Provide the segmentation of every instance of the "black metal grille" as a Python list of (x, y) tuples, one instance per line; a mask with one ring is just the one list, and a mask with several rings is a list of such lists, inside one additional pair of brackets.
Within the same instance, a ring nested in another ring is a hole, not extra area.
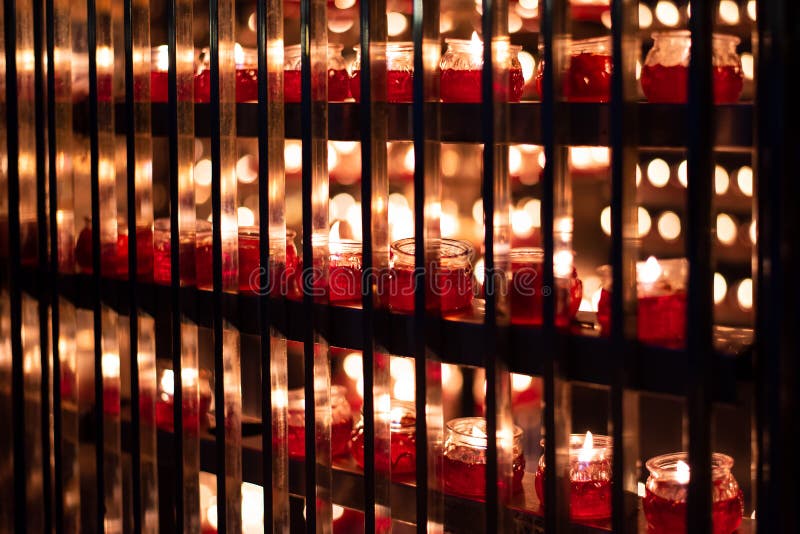
[[(170, 0), (164, 7), (146, 0), (68, 2), (64, 0), (5, 0), (2, 5), (4, 57), (0, 79), (4, 202), (0, 202), (2, 277), (0, 360), (0, 418), (8, 423), (0, 442), (0, 531), (200, 531), (200, 470), (216, 473), (216, 519), (219, 532), (242, 532), (242, 481), (262, 485), (264, 529), (330, 532), (334, 505), (362, 511), (364, 530), (456, 531), (644, 532), (636, 484), (642, 478), (640, 394), (663, 394), (685, 400), (691, 480), (688, 491), (688, 532), (711, 532), (714, 403), (753, 404), (753, 500), (758, 519), (745, 519), (739, 532), (794, 532), (794, 414), (797, 403), (798, 250), (795, 167), (798, 136), (791, 83), (798, 7), (786, 0), (757, 2), (755, 101), (713, 105), (712, 42), (717, 2), (694, 2), (689, 20), (692, 42), (687, 105), (643, 103), (636, 94), (636, 61), (641, 55), (637, 1), (610, 0), (613, 70), (609, 103), (566, 103), (561, 75), (572, 33), (567, 0), (538, 2), (543, 59), (541, 101), (505, 102), (509, 71), (498, 59), (509, 35), (509, 0), (482, 0), (479, 13), (483, 47), (480, 104), (439, 103), (440, 1), (413, 0), (409, 15), (414, 51), (413, 103), (387, 103), (387, 1), (361, 2), (351, 14), (360, 24), (360, 102), (327, 103), (328, 2), (300, 0), (301, 103), (284, 103), (284, 14), (295, 2), (255, 1), (258, 102), (236, 103), (234, 34), (240, 1), (212, 0), (208, 5), (210, 103), (194, 102), (194, 1)], [(556, 292), (544, 293), (542, 327), (511, 325), (507, 289), (510, 202), (508, 150), (515, 143), (542, 144), (545, 163), (540, 185), (544, 288), (556, 287), (554, 255), (571, 241), (573, 202), (567, 150), (575, 144), (610, 147), (611, 333), (606, 337), (569, 334), (556, 325)], [(414, 287), (427, 288), (439, 260), (442, 143), (481, 143), (485, 263), (484, 310), (466, 317), (431, 311), (425, 289), (415, 291), (413, 315), (391, 313), (383, 291), (389, 262), (387, 141), (413, 141)], [(484, 369), (486, 435), (506, 435), (511, 428), (510, 372), (544, 377), (545, 509), (508, 495), (512, 447), (501, 437), (486, 441), (486, 499), (475, 501), (441, 492), (443, 428), (442, 364)], [(636, 260), (638, 253), (636, 168), (640, 151), (684, 149), (687, 157), (686, 254), (689, 261), (686, 348), (666, 349), (637, 342)], [(753, 154), (758, 241), (754, 249), (755, 341), (731, 351), (714, 344), (712, 179), (718, 151)], [(264, 267), (251, 281), (267, 289), (287, 266), (284, 138), (302, 139), (302, 300), (237, 292), (235, 201), (236, 138), (257, 138), (259, 264)], [(318, 274), (328, 276), (328, 140), (360, 141), (363, 296), (359, 305), (336, 306), (315, 295)], [(612, 519), (584, 524), (569, 523), (568, 449), (573, 407), (570, 389), (580, 383), (608, 389), (613, 461)], [(330, 346), (362, 351), (364, 470), (331, 460)], [(397, 482), (388, 468), (390, 420), (381, 402), (389, 397), (391, 354), (414, 358), (416, 481)], [(200, 231), (195, 219), (194, 139), (209, 139), (211, 169), (211, 284), (203, 289), (193, 268)], [(159, 284), (140, 266), (153, 251), (153, 168), (159, 161), (158, 143), (167, 144), (169, 214), (168, 283)], [(291, 341), (303, 344), (304, 422), (305, 460), (290, 458), (287, 442), (288, 350)], [(151, 26), (157, 34), (165, 24), (168, 65), (167, 100), (152, 98)], [(207, 431), (194, 419), (202, 401), (201, 352), (213, 361), (213, 430)], [(172, 398), (166, 414), (159, 414), (157, 360), (172, 363)], [(103, 263), (109, 246), (128, 255), (122, 274)], [(78, 229), (76, 199), (88, 198), (90, 227)], [(90, 352), (77, 347), (76, 326), (82, 319), (91, 335)], [(243, 416), (243, 397), (258, 398), (259, 417), (251, 421)], [(69, 257), (77, 240), (76, 255), (91, 254), (79, 275)], [(260, 372), (259, 391), (249, 391), (241, 376)], [(117, 209), (127, 220), (127, 241), (120, 245)], [(155, 427), (159, 417), (171, 417), (173, 431)]]

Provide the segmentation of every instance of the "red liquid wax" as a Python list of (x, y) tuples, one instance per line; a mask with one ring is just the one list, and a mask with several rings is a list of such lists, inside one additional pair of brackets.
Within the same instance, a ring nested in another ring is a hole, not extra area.
[(120, 413), (120, 392), (118, 384), (111, 384), (109, 385), (104, 385), (103, 390), (103, 413), (110, 416), (118, 416)]
[[(81, 231), (76, 244), (75, 255), (76, 262), (79, 268), (79, 272), (86, 274), (91, 274), (93, 270), (92, 228), (87, 224)], [(101, 272), (103, 276), (115, 277), (118, 276), (118, 269), (119, 261), (117, 255), (119, 248), (119, 243), (107, 243), (101, 243)], [(35, 255), (34, 255), (32, 260), (35, 265)], [(23, 259), (27, 256), (23, 252)], [(28, 264), (24, 260), (22, 264)], [(124, 241), (127, 243), (127, 236)]]
[[(171, 254), (169, 236), (165, 239), (154, 243), (153, 262), (153, 279), (155, 283), (167, 285), (171, 285)], [(179, 250), (180, 258), (179, 266), (181, 283), (185, 285), (195, 285), (195, 243), (192, 241), (185, 241), (180, 244)]]
[[(542, 267), (542, 263), (517, 263), (512, 261), (512, 278), (509, 293), (512, 324), (531, 325), (543, 325)], [(569, 288), (566, 281), (557, 279), (556, 300), (556, 327), (568, 327), (578, 310), (582, 297), (582, 283), (577, 277), (577, 273), (573, 268), (573, 276), (568, 280)]]
[[(195, 432), (199, 431), (200, 425), (205, 425), (211, 402), (211, 396), (201, 395), (199, 403), (194, 399), (184, 399), (183, 404), (183, 424), (184, 428), (191, 432)], [(173, 431), (174, 397), (163, 392), (156, 401), (155, 407), (156, 411), (156, 422), (157, 428), (167, 431)]]
[[(350, 97), (350, 77), (345, 69), (328, 69), (328, 102), (341, 102)], [(302, 94), (301, 77), (301, 70), (284, 70), (284, 101), (288, 103), (300, 103)]]
[(251, 232), (240, 231), (238, 240), (239, 252), (239, 291), (244, 293), (259, 294), (267, 293), (275, 297), (287, 294), (289, 284), (288, 279), (290, 275), (293, 279), (296, 272), (298, 259), (296, 250), (294, 245), (293, 238), (287, 237), (286, 252), (286, 266), (272, 263), (271, 267), (269, 287), (262, 290), (260, 263), (260, 239), (256, 229)]
[(580, 21), (591, 21), (600, 22), (603, 12), (610, 12), (610, 8), (608, 2), (604, 5), (600, 4), (571, 4), (570, 9), (572, 19)]
[[(416, 466), (416, 437), (413, 429), (414, 419), (408, 417), (408, 424), (404, 419), (404, 425), (407, 424), (413, 427), (409, 430), (393, 429), (391, 432), (391, 473), (392, 477), (404, 476), (415, 474)], [(364, 433), (363, 427), (356, 430), (353, 434), (350, 445), (352, 454), (357, 464), (363, 469), (364, 467)]]
[[(353, 425), (352, 416), (345, 419), (334, 421), (331, 425), (331, 456), (335, 458), (347, 454), (349, 446), (348, 446)], [(289, 457), (295, 459), (305, 459), (305, 426), (288, 424), (288, 449)], [(304, 414), (300, 414), (295, 418), (304, 420)]]
[[(440, 89), (441, 98), (443, 102), (478, 103), (482, 102), (482, 69), (476, 69), (466, 70), (448, 69), (441, 70)], [(524, 82), (521, 68), (511, 68), (508, 73), (508, 85), (507, 90), (501, 90), (501, 97), (510, 102), (519, 102), (521, 98)]]
[[(469, 308), (473, 299), (472, 276), (471, 270), (467, 268), (451, 269), (441, 267), (430, 280), (426, 296), (426, 305), (428, 309), (439, 309), (443, 312), (450, 312)], [(388, 303), (391, 310), (396, 311), (410, 313), (414, 311), (415, 276), (413, 268), (404, 266), (392, 268), (388, 285), (389, 291)]]
[[(571, 480), (570, 485), (570, 518), (575, 519), (592, 520), (610, 518), (612, 514), (611, 480)], [(540, 466), (535, 475), (535, 491), (543, 508), (545, 500), (544, 482), (545, 474), (544, 469)], [(607, 471), (611, 472), (610, 464)]]
[[(152, 279), (153, 265), (153, 237), (152, 230), (148, 227), (137, 228), (137, 241), (136, 245), (137, 251), (137, 276), (140, 281), (149, 281)], [(127, 278), (128, 272), (128, 236), (124, 233), (120, 233), (117, 240), (116, 261), (117, 261), (116, 272), (116, 276), (123, 278)]]
[(164, 103), (168, 102), (168, 72), (164, 71), (151, 71), (151, 83), (150, 92), (151, 102), (156, 103)]
[[(443, 460), (443, 477), (444, 491), (451, 494), (480, 499), (485, 498), (486, 470), (486, 463), (469, 463), (462, 461), (462, 457), (474, 456), (474, 450), (464, 446), (459, 446), (445, 452)], [(513, 459), (512, 468), (512, 493), (518, 493), (522, 491), (522, 480), (525, 470), (525, 460), (522, 454)]]
[[(648, 527), (647, 534), (681, 534), (686, 532), (687, 505), (685, 501), (675, 501), (666, 499), (655, 494), (648, 489), (642, 503)], [(712, 505), (712, 534), (731, 534), (738, 528), (742, 521), (743, 509), (743, 496), (741, 489), (736, 496), (727, 499), (714, 501)]]
[[(209, 289), (213, 288), (213, 247), (211, 237), (205, 239), (201, 238), (196, 241), (195, 255), (196, 283), (197, 287), (203, 289)], [(223, 251), (223, 271), (222, 276), (223, 280), (238, 279), (238, 273), (234, 273), (230, 266), (230, 261), (226, 261), (228, 255)]]
[[(638, 297), (638, 340), (644, 343), (670, 348), (682, 348), (685, 343), (686, 315), (686, 291), (679, 290), (672, 293), (656, 296)], [(597, 317), (604, 336), (610, 335), (611, 321), (611, 294), (603, 288), (599, 302)]]
[(565, 76), (564, 85), (564, 95), (567, 100), (573, 102), (608, 102), (610, 98), (610, 85), (612, 69), (612, 61), (611, 56), (586, 52), (572, 55), (569, 68)]
[[(388, 103), (404, 103), (413, 101), (413, 72), (403, 71), (388, 70), (387, 73), (386, 98)], [(350, 90), (352, 95), (356, 102), (360, 102), (360, 71), (355, 69), (350, 80)]]
[[(641, 79), (642, 88), (649, 102), (658, 103), (687, 103), (688, 67), (680, 65), (670, 66), (658, 65), (645, 65), (642, 70)], [(743, 79), (741, 71), (737, 66), (724, 66), (722, 67), (714, 67), (712, 75), (714, 99), (715, 104), (734, 103), (738, 101), (743, 87)]]
[[(256, 67), (241, 67), (236, 69), (236, 102), (243, 102), (258, 100), (258, 72)], [(205, 69), (194, 76), (194, 94), (195, 102), (206, 103), (210, 103), (210, 69)]]

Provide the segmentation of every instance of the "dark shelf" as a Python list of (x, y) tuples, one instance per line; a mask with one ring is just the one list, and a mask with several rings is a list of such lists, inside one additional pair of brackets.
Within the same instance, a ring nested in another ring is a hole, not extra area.
[[(429, 345), (445, 363), (480, 367), (484, 365), (486, 330), (477, 304), (471, 312), (440, 318), (431, 318), (426, 325)], [(626, 350), (635, 355), (635, 365), (627, 370), (630, 388), (646, 392), (685, 396), (689, 364), (685, 351), (648, 346), (630, 340)], [(611, 385), (615, 377), (611, 362), (615, 361), (615, 349), (608, 338), (598, 336), (596, 331), (575, 326), (572, 333), (560, 333), (556, 340), (558, 350), (567, 351), (567, 375), (570, 380), (605, 386)], [(752, 381), (752, 330), (717, 327), (714, 335), (718, 358), (715, 399), (722, 402), (735, 402), (738, 398), (738, 381)], [(331, 346), (361, 350), (363, 346), (361, 308), (316, 304), (321, 332)], [(521, 374), (542, 375), (544, 371), (544, 336), (540, 327), (510, 326), (507, 331), (510, 370)], [(384, 312), (376, 316), (377, 337), (391, 354), (406, 356), (413, 354), (413, 316)], [(224, 317), (243, 334), (259, 335), (259, 297), (247, 295), (224, 294)], [(302, 341), (306, 319), (302, 303), (281, 299), (272, 301), (274, 326), (290, 340)], [(184, 287), (184, 315), (201, 327), (211, 328), (213, 316), (212, 292)], [(92, 308), (91, 276), (86, 275), (60, 275), (59, 293), (81, 308)], [(155, 317), (171, 307), (170, 287), (152, 284), (139, 284), (139, 309)], [(128, 282), (103, 278), (104, 302), (122, 315), (128, 312)], [(49, 280), (40, 280), (35, 271), (25, 271), (24, 288), (33, 294), (48, 288)]]
[[(644, 102), (638, 104), (639, 138), (637, 144), (643, 148), (685, 148), (690, 127), (687, 106), (671, 104), (652, 104)], [(562, 103), (557, 115), (568, 122), (568, 145), (609, 145), (609, 104)], [(734, 150), (752, 147), (753, 141), (753, 107), (751, 103), (716, 105), (716, 148), (720, 150)], [(441, 141), (446, 142), (481, 143), (480, 104), (446, 104), (430, 103), (441, 108)], [(542, 144), (541, 119), (541, 102), (523, 102), (511, 104), (509, 142), (514, 143)], [(359, 103), (329, 103), (329, 139), (358, 141), (360, 137)], [(388, 104), (389, 140), (409, 140), (413, 139), (412, 116), (412, 104)], [(258, 113), (257, 103), (237, 103), (237, 132), (240, 137), (257, 137), (260, 117)], [(301, 138), (300, 104), (285, 104), (286, 138)], [(152, 104), (152, 127), (154, 136), (163, 137), (168, 135), (168, 104)], [(195, 104), (195, 132), (198, 137), (210, 137), (211, 109), (209, 104)], [(78, 130), (88, 126), (85, 102), (76, 103), (74, 118)], [(123, 106), (118, 103), (115, 120), (118, 134), (123, 134), (125, 130)]]

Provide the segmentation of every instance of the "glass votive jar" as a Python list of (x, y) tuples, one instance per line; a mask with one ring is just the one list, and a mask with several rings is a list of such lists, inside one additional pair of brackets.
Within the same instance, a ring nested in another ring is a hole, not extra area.
[[(92, 222), (90, 218), (86, 216), (84, 228), (80, 232), (77, 239), (75, 249), (75, 260), (81, 273), (88, 274), (93, 273), (93, 251)], [(117, 240), (101, 234), (101, 254), (100, 258), (101, 272), (104, 276), (116, 277), (119, 264), (117, 256), (118, 250)], [(22, 251), (22, 265), (35, 265), (37, 256), (36, 247), (36, 229), (35, 220), (31, 223), (20, 221), (20, 235)], [(127, 261), (127, 251), (125, 257)]]
[[(349, 449), (349, 443), (353, 426), (353, 418), (351, 406), (346, 398), (347, 391), (345, 387), (340, 385), (332, 385), (330, 391), (330, 400), (332, 416), (331, 423), (331, 458), (339, 457), (347, 454)], [(305, 459), (305, 412), (304, 391), (303, 387), (288, 391), (288, 411), (287, 415), (288, 433), (288, 449), (289, 457), (295, 459)]]
[[(586, 435), (580, 434), (570, 434), (569, 476), (570, 482), (570, 517), (574, 520), (595, 520), (611, 518), (612, 513), (612, 458), (613, 451), (611, 438), (603, 435), (593, 435), (588, 431)], [(544, 489), (546, 464), (544, 454), (541, 455), (535, 477), (535, 489), (540, 502), (544, 506), (545, 493)], [(540, 443), (545, 447), (545, 439)]]
[(362, 241), (343, 239), (336, 241), (330, 241), (329, 246), (330, 257), (329, 266), (329, 301), (334, 304), (339, 303), (361, 303), (362, 295)]
[[(637, 297), (638, 305), (637, 336), (640, 342), (671, 348), (680, 348), (684, 346), (686, 325), (686, 282), (688, 274), (688, 263), (685, 258), (665, 260), (659, 260), (651, 256), (647, 261), (637, 263)], [(603, 285), (598, 306), (597, 318), (604, 336), (610, 335), (611, 321), (611, 266), (605, 265), (598, 269)]]
[[(645, 495), (643, 499), (643, 510), (647, 522), (648, 534), (681, 534), (686, 532), (687, 499), (690, 471), (688, 464), (688, 453), (678, 452), (659, 456), (650, 459), (645, 463), (650, 475), (645, 483)], [(730, 456), (719, 453), (712, 453), (712, 534), (730, 534), (737, 530), (742, 520), (744, 508), (743, 494), (731, 472), (734, 462)]]
[[(328, 96), (328, 102), (341, 102), (350, 97), (350, 79), (342, 53), (343, 45), (328, 43), (328, 68), (327, 72)], [(302, 97), (301, 76), (301, 50), (300, 45), (291, 45), (284, 48), (284, 101), (288, 103), (299, 103)]]
[[(443, 459), (443, 483), (445, 492), (461, 496), (481, 499), (485, 497), (486, 479), (486, 452), (487, 444), (486, 421), (483, 417), (465, 417), (449, 420), (446, 426)], [(525, 470), (525, 462), (522, 446), (522, 429), (514, 425), (512, 452), (512, 493), (522, 492), (522, 480)]]
[[(386, 46), (386, 67), (387, 71), (386, 94), (387, 102), (394, 103), (412, 102), (413, 98), (413, 74), (414, 70), (413, 59), (413, 42), (389, 42)], [(356, 102), (360, 102), (360, 67), (361, 57), (360, 46), (356, 45), (354, 49), (356, 54), (351, 68), (350, 91)]]
[[(641, 83), (644, 94), (651, 103), (687, 103), (688, 77), (691, 43), (691, 33), (685, 30), (657, 32), (652, 34), (654, 45), (647, 54), (641, 73)], [(716, 104), (737, 102), (743, 87), (743, 72), (740, 58), (735, 50), (740, 41), (737, 36), (714, 33), (712, 40), (712, 58), (713, 72), (712, 77), (714, 100)]]
[(150, 96), (151, 102), (158, 103), (164, 103), (168, 102), (168, 70), (169, 64), (168, 45), (159, 45), (151, 49), (151, 57)]
[[(594, 38), (572, 41), (570, 45), (570, 51), (569, 66), (563, 76), (562, 90), (564, 98), (571, 102), (608, 102), (610, 98), (610, 87), (612, 68), (611, 45), (611, 38), (606, 36)], [(542, 96), (542, 85), (544, 73), (544, 61), (540, 61), (536, 71), (535, 81), (538, 94)]]
[[(154, 221), (153, 242), (153, 280), (157, 283), (167, 285), (171, 284), (171, 245), (170, 218), (159, 218)], [(180, 280), (183, 285), (194, 285), (196, 280), (195, 251), (195, 239), (209, 239), (211, 235), (211, 223), (201, 220), (196, 220), (196, 228), (195, 235), (182, 237), (179, 247), (181, 260), (179, 264), (180, 272)]]
[(239, 272), (239, 291), (243, 293), (264, 294), (275, 296), (285, 295), (287, 284), (286, 276), (287, 270), (291, 268), (293, 274), (298, 260), (297, 250), (294, 241), (296, 233), (292, 230), (286, 230), (286, 250), (285, 263), (276, 262), (274, 255), (278, 245), (270, 247), (271, 268), (269, 286), (268, 288), (262, 288), (260, 265), (260, 235), (258, 226), (240, 226), (238, 230)]
[[(391, 463), (390, 468), (392, 477), (401, 477), (415, 474), (416, 466), (416, 437), (415, 430), (416, 416), (414, 403), (392, 399), (391, 403), (390, 424), (390, 449)], [(352, 454), (357, 464), (364, 469), (364, 425), (363, 413), (361, 419), (357, 422), (352, 434), (350, 445)]]
[[(543, 297), (542, 293), (543, 275), (543, 264), (544, 254), (542, 249), (537, 247), (521, 247), (512, 249), (510, 255), (512, 273), (509, 294), (512, 324), (533, 325), (543, 325)], [(555, 321), (557, 327), (568, 327), (576, 315), (582, 298), (582, 283), (574, 266), (569, 277), (559, 277), (557, 272), (555, 277), (556, 291), (555, 295), (556, 305), (556, 312)]]
[[(444, 312), (453, 312), (470, 307), (473, 297), (471, 260), (474, 248), (466, 241), (447, 239), (436, 239), (429, 242), (432, 247), (439, 246), (439, 264), (434, 273), (428, 273), (428, 286), (426, 290), (426, 308), (431, 309), (438, 309)], [(416, 286), (415, 271), (415, 238), (406, 238), (393, 242), (391, 248), (391, 267), (388, 288), (388, 305), (391, 310), (408, 313), (413, 312)]]
[[(472, 40), (456, 39), (446, 39), (447, 48), (440, 61), (440, 95), (443, 102), (478, 103), (482, 102), (482, 86), (483, 44), (474, 34)], [(507, 48), (508, 85), (505, 90), (501, 90), (502, 98), (509, 102), (519, 102), (521, 98), (524, 82), (521, 65), (517, 56), (522, 47), (509, 44), (508, 41), (501, 41), (496, 45)]]
[[(235, 92), (236, 102), (243, 102), (258, 100), (258, 68), (257, 51), (253, 49), (246, 49), (237, 44), (234, 48), (235, 72)], [(195, 102), (210, 103), (210, 87), (211, 83), (210, 52), (207, 48), (200, 53), (199, 66), (194, 80)]]
[[(148, 226), (136, 227), (137, 270), (137, 274), (139, 281), (148, 281), (152, 279), (153, 261), (153, 234), (152, 229)], [(128, 248), (129, 234), (127, 226), (124, 221), (118, 221), (118, 230), (116, 258), (117, 265), (115, 270), (118, 276), (123, 277), (127, 277), (128, 273)]]
[[(212, 399), (209, 375), (207, 371), (188, 367), (181, 370), (182, 380), (184, 387), (198, 387), (199, 393), (197, 398), (184, 395), (182, 399), (182, 413), (184, 429), (196, 432), (202, 427), (206, 426), (208, 422), (208, 415)], [(156, 412), (155, 416), (156, 424), (159, 429), (173, 431), (174, 399), (175, 384), (174, 379), (174, 373), (172, 369), (163, 369), (159, 375), (158, 390), (155, 407)]]

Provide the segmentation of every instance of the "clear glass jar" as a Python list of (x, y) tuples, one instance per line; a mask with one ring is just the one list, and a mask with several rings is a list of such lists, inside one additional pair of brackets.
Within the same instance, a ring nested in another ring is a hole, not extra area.
[[(445, 493), (475, 498), (484, 498), (486, 483), (486, 451), (487, 445), (486, 420), (482, 417), (466, 417), (449, 420), (446, 426), (443, 456), (443, 481)], [(515, 425), (512, 448), (512, 493), (522, 492), (522, 480), (525, 470), (525, 462), (522, 445), (522, 429)]]
[[(682, 348), (685, 342), (686, 310), (686, 286), (688, 274), (688, 262), (685, 258), (660, 260), (651, 257), (645, 262), (637, 262), (637, 293), (638, 303), (637, 336), (640, 342), (671, 348)], [(610, 335), (611, 321), (611, 290), (612, 270), (610, 265), (604, 265), (597, 269), (602, 281), (601, 296), (598, 305), (597, 318), (604, 336)]]
[[(612, 70), (611, 41), (611, 36), (603, 36), (594, 38), (572, 41), (570, 45), (570, 55), (568, 69), (563, 75), (562, 89), (564, 98), (571, 102), (608, 102), (610, 98), (610, 87)], [(542, 95), (542, 84), (544, 72), (544, 61), (540, 61), (536, 71), (535, 81), (538, 94)]]
[[(339, 44), (328, 44), (328, 102), (341, 102), (350, 97), (350, 83), (345, 61), (342, 55), (343, 46)], [(291, 45), (284, 48), (284, 101), (290, 103), (300, 103), (302, 94), (301, 77), (301, 50), (300, 45)]]
[[(543, 325), (543, 298), (542, 293), (544, 253), (542, 249), (537, 247), (521, 247), (512, 249), (510, 255), (512, 273), (509, 288), (511, 315), (511, 324)], [(576, 315), (582, 298), (582, 282), (578, 277), (576, 269), (572, 268), (572, 275), (568, 278), (556, 277), (556, 325), (560, 327), (568, 327)]]
[[(447, 48), (440, 61), (440, 94), (443, 102), (477, 103), (482, 102), (482, 86), (481, 75), (483, 64), (483, 44), (478, 40), (446, 39)], [(511, 45), (506, 41), (500, 41), (498, 45), (508, 47), (507, 63), (508, 71), (508, 87), (501, 93), (508, 102), (519, 102), (521, 98), (524, 82), (521, 65), (518, 58), (521, 46)]]
[[(646, 463), (649, 475), (645, 485), (646, 492), (643, 501), (643, 508), (648, 527), (648, 534), (680, 534), (686, 532), (687, 500), (690, 473), (688, 465), (688, 453), (678, 452), (659, 456), (649, 459)], [(731, 457), (720, 453), (712, 453), (712, 534), (731, 534), (740, 526), (744, 509), (743, 494), (731, 472), (734, 462)]]
[[(210, 383), (210, 374), (206, 369), (183, 368), (181, 372), (183, 387), (198, 387), (198, 397), (194, 398), (183, 394), (182, 401), (183, 428), (189, 431), (196, 432), (201, 428), (205, 428), (208, 424), (208, 416), (212, 401), (212, 391)], [(167, 368), (160, 371), (158, 385), (158, 392), (155, 404), (155, 420), (158, 428), (167, 431), (173, 431), (174, 411), (174, 398), (175, 386), (173, 369)], [(149, 420), (149, 414), (143, 414), (144, 420)]]
[[(473, 254), (473, 247), (466, 241), (450, 239), (435, 239), (430, 244), (439, 247), (439, 264), (435, 273), (428, 277), (429, 282), (426, 293), (426, 308), (431, 309), (438, 309), (444, 312), (458, 311), (470, 307), (473, 297), (471, 258)], [(406, 238), (393, 242), (391, 248), (391, 272), (388, 286), (389, 292), (388, 301), (390, 310), (409, 313), (414, 311), (415, 277), (415, 238)]]
[(286, 269), (291, 267), (293, 273), (298, 257), (294, 242), (295, 234), (293, 230), (286, 230), (286, 250), (285, 263), (281, 263), (280, 259), (273, 256), (278, 248), (279, 239), (270, 240), (275, 244), (270, 246), (271, 277), (269, 283), (269, 287), (262, 291), (260, 273), (260, 235), (258, 226), (243, 226), (238, 228), (239, 292), (243, 293), (268, 294), (275, 296), (285, 295), (287, 286), (286, 277)]
[(329, 268), (329, 299), (331, 303), (360, 303), (362, 298), (362, 242), (357, 240), (343, 239), (336, 241), (330, 241), (329, 246), (330, 257)]
[[(387, 77), (386, 94), (387, 102), (396, 103), (411, 102), (413, 98), (413, 74), (414, 70), (413, 59), (413, 42), (389, 42), (386, 47)], [(350, 91), (354, 99), (358, 102), (360, 101), (360, 65), (361, 59), (360, 46), (356, 45), (354, 48), (356, 55), (351, 67)]]
[[(613, 452), (612, 439), (607, 436), (587, 434), (570, 434), (570, 518), (581, 520), (594, 520), (610, 518), (612, 513), (611, 493)], [(546, 463), (544, 453), (539, 460), (535, 480), (535, 489), (540, 502), (544, 506), (544, 487)], [(545, 440), (541, 440), (541, 446), (545, 447)]]
[[(661, 103), (687, 103), (688, 77), (691, 43), (691, 33), (685, 30), (657, 32), (652, 34), (654, 45), (647, 54), (641, 73), (641, 83), (644, 94), (650, 102)], [(733, 35), (714, 34), (712, 42), (713, 85), (714, 101), (717, 104), (738, 102), (743, 86), (743, 72), (740, 58), (735, 49), (741, 40)]]
[[(236, 43), (234, 52), (236, 67), (236, 102), (254, 101), (258, 100), (258, 62), (256, 49), (243, 48)], [(195, 76), (195, 101), (203, 103), (210, 102), (210, 52), (207, 48), (200, 53), (198, 70)]]
[[(332, 414), (331, 425), (331, 457), (337, 457), (347, 454), (353, 425), (353, 416), (350, 404), (346, 398), (347, 391), (345, 387), (340, 385), (332, 385), (330, 391), (330, 401)], [(288, 411), (287, 415), (288, 433), (289, 458), (301, 459), (305, 457), (305, 412), (304, 389), (299, 388), (288, 391)]]
[[(415, 474), (416, 466), (416, 436), (415, 431), (416, 415), (414, 403), (392, 399), (391, 404), (390, 438), (391, 472), (391, 477), (401, 477)], [(357, 464), (363, 469), (364, 465), (364, 423), (363, 414), (354, 428), (350, 444), (352, 454)]]
[[(153, 263), (154, 267), (153, 278), (156, 283), (167, 285), (171, 284), (171, 243), (170, 218), (159, 218), (154, 221), (153, 242)], [(181, 240), (179, 253), (181, 258), (180, 265), (180, 279), (182, 285), (194, 285), (196, 280), (195, 271), (195, 240), (197, 235), (203, 238), (211, 235), (211, 225), (208, 221), (196, 220), (196, 231), (195, 236)]]

